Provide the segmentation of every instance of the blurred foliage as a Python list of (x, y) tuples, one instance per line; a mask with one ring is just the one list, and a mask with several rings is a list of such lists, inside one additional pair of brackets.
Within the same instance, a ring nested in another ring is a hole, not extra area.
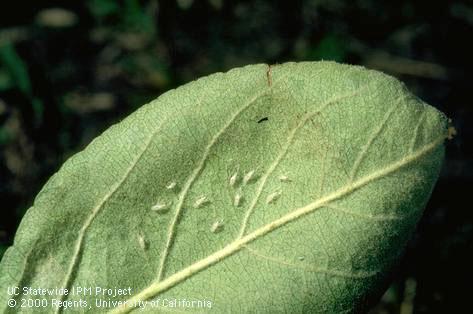
[(22, 93), (27, 95), (31, 95), (31, 86), (28, 73), (25, 65), (23, 61), (17, 54), (14, 48), (10, 43), (5, 43), (0, 49), (0, 64), (5, 68), (3, 69), (6, 73), (4, 75), (6, 82), (6, 86), (0, 86), (1, 90), (5, 90), (9, 88), (18, 87)]
[(393, 275), (394, 281), (372, 313), (461, 313), (468, 307), (473, 277), (471, 252), (473, 248), (473, 215), (467, 197), (473, 187), (472, 107), (470, 98), (472, 85), (473, 45), (466, 44), (473, 36), (473, 3), (469, 0), (447, 1), (407, 0), (392, 1), (358, 0), (351, 1), (331, 0), (255, 1), (195, 0), (104, 0), (66, 1), (48, 0), (31, 2), (20, 0), (9, 3), (0, 13), (0, 199), (1, 209), (0, 232), (0, 257), (11, 242), (22, 216), (43, 184), (69, 156), (80, 150), (96, 136), (144, 103), (177, 86), (204, 75), (251, 63), (276, 63), (305, 60), (332, 60), (363, 65), (392, 74), (404, 81), (412, 91), (447, 114), (459, 134), (448, 143), (446, 162), (439, 182), (405, 257)]

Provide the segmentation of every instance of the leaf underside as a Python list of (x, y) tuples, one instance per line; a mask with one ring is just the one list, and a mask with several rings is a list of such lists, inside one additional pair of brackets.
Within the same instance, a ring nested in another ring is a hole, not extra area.
[[(273, 66), (253, 65), (205, 77), (162, 95), (98, 137), (83, 151), (70, 158), (43, 188), (22, 221), (13, 246), (8, 249), (0, 265), (0, 287), (17, 286), (71, 289), (76, 286), (132, 288), (133, 300), (173, 299), (210, 300), (214, 312), (290, 312), (294, 313), (323, 312), (333, 313), (363, 311), (374, 292), (382, 288), (385, 275), (397, 261), (422, 212), (438, 176), (443, 157), (447, 123), (444, 115), (409, 93), (400, 82), (384, 74), (358, 67), (328, 62), (306, 62)], [(7, 307), (7, 294), (0, 295), (0, 310), (20, 313), (24, 309)], [(96, 296), (67, 296), (63, 300), (84, 299), (94, 305)], [(207, 308), (183, 308), (179, 311), (206, 312)], [(133, 308), (120, 307), (115, 312), (126, 312)], [(128, 296), (117, 296), (114, 300), (130, 300)], [(93, 307), (82, 311), (103, 311)]]

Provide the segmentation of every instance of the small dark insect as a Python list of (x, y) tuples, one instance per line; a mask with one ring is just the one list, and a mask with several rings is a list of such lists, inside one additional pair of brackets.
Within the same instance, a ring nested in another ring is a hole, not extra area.
[(268, 117), (265, 117), (261, 118), (261, 119), (257, 121), (257, 123), (261, 123), (265, 121), (268, 121), (269, 120)]

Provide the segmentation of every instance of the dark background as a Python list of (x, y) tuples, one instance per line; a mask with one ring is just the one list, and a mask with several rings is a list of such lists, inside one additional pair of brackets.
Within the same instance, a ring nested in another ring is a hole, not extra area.
[(473, 250), (472, 159), (472, 110), (473, 3), (469, 1), (404, 1), (355, 0), (349, 1), (325, 0), (258, 1), (192, 0), (166, 1), (113, 0), (56, 1), (48, 0), (29, 2), (17, 0), (2, 4), (0, 13), (0, 257), (11, 243), (22, 216), (42, 186), (69, 156), (82, 149), (96, 136), (146, 102), (173, 88), (204, 75), (247, 64), (324, 59), (362, 65), (394, 75), (406, 83), (413, 92), (448, 115), (458, 134), (447, 143), (447, 157), (439, 180), (424, 216), (390, 287), (372, 313), (462, 313), (472, 311)]

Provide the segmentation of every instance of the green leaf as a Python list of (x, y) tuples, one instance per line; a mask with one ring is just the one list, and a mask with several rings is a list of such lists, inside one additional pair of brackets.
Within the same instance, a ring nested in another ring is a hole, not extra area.
[(116, 1), (110, 0), (88, 0), (87, 5), (93, 16), (98, 19), (102, 19), (119, 12), (120, 8)]
[(6, 69), (11, 78), (15, 83), (21, 92), (28, 96), (31, 96), (32, 92), (31, 84), (27, 68), (25, 64), (21, 58), (17, 53), (13, 45), (9, 43), (0, 46), (0, 65), (3, 65)]
[(329, 34), (322, 38), (321, 40), (315, 48), (309, 50), (309, 58), (316, 60), (329, 60), (341, 62), (346, 58), (347, 52), (345, 41), (337, 36), (333, 34)]
[[(70, 158), (45, 186), (23, 219), (12, 247), (7, 250), (0, 267), (0, 287), (19, 286), (71, 289), (75, 287), (131, 288), (133, 296), (85, 296), (69, 294), (61, 299), (73, 301), (84, 300), (92, 307), (82, 311), (112, 310), (96, 307), (95, 299), (128, 300), (128, 306), (134, 300), (179, 299), (209, 301), (216, 313), (241, 312), (257, 313), (348, 312), (362, 310), (384, 284), (385, 276), (398, 259), (421, 214), (438, 176), (443, 157), (446, 132), (446, 117), (409, 93), (403, 85), (392, 77), (362, 68), (329, 62), (291, 63), (275, 66), (253, 65), (205, 77), (162, 95), (98, 137), (83, 151)], [(1, 293), (0, 310), (17, 312), (25, 309), (7, 307), (7, 293)], [(187, 308), (190, 303), (166, 310), (208, 312), (208, 307)], [(116, 312), (133, 309), (121, 307)]]

